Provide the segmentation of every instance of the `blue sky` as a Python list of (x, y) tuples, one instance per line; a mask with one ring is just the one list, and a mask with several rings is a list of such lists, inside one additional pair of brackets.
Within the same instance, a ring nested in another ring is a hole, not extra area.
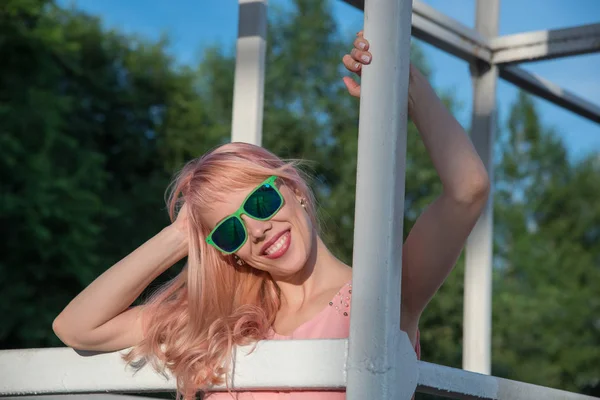
[[(183, 63), (192, 63), (200, 60), (203, 48), (217, 43), (229, 49), (234, 47), (237, 33), (237, 0), (181, 0), (169, 2), (162, 0), (60, 0), (59, 4), (73, 4), (82, 9), (101, 17), (108, 28), (115, 28), (153, 38), (167, 32), (172, 42), (171, 52)], [(500, 34), (511, 34), (525, 31), (551, 29), (600, 22), (600, 0), (501, 0)], [(527, 69), (595, 103), (600, 105), (600, 54), (594, 54), (522, 65)], [(600, 126), (540, 99), (537, 103), (545, 124), (553, 127), (564, 140), (573, 158), (579, 158), (592, 152), (600, 153)], [(453, 91), (463, 106), (458, 117), (462, 123), (469, 125), (472, 100), (471, 86), (467, 64), (428, 45), (423, 45), (434, 71), (433, 82), (436, 88)], [(470, 27), (474, 27), (475, 0), (425, 0), (426, 3)], [(363, 21), (362, 13), (338, 0), (332, 0), (334, 14), (343, 32), (349, 32), (348, 42), (353, 41), (353, 34), (362, 27)], [(498, 91), (498, 105), (502, 122), (508, 109), (518, 92), (511, 84), (499, 80)], [(286, 5), (290, 0), (269, 0), (270, 5)]]

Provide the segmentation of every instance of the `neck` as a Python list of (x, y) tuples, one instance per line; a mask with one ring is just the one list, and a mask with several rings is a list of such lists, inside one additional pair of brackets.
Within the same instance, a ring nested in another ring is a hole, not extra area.
[(327, 248), (319, 236), (315, 233), (314, 237), (313, 250), (305, 266), (296, 274), (290, 277), (282, 278), (273, 277), (281, 292), (281, 297), (282, 305), (301, 305), (304, 301), (313, 297), (316, 293), (320, 293), (331, 285), (332, 282), (337, 282), (340, 275), (345, 274), (349, 267), (335, 257)]

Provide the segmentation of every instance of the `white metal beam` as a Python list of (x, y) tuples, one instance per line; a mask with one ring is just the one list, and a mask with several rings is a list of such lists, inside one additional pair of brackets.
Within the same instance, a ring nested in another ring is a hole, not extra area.
[(563, 57), (592, 53), (600, 51), (600, 23), (561, 29), (520, 33), (516, 34), (498, 37), (490, 41), (490, 45), (493, 52), (492, 63), (497, 64), (509, 64), (545, 60)]
[(412, 35), (442, 50), (466, 61), (472, 63), (481, 60), (489, 63), (491, 59), (491, 53), (488, 40), (481, 34), (438, 11), (434, 8), (420, 1), (414, 1), (412, 21)]
[[(414, 0), (413, 8), (412, 27), (414, 36), (436, 47), (470, 63), (477, 62), (490, 63), (494, 60), (491, 42), (484, 38), (476, 31), (441, 13), (418, 0)], [(529, 92), (595, 122), (600, 123), (600, 114), (598, 106), (543, 79), (539, 78), (516, 66), (501, 66), (499, 70), (500, 77)], [(364, 0), (342, 0), (360, 10), (364, 8)], [(496, 46), (502, 46), (502, 41), (498, 41)], [(559, 54), (557, 49), (555, 55)]]
[(597, 398), (550, 388), (466, 371), (420, 361), (418, 363), (419, 375), (417, 391), (421, 393), (426, 393), (454, 399), (469, 400), (569, 400), (598, 400)]
[(370, 50), (375, 54), (385, 54), (385, 57), (377, 57), (362, 71), (358, 150), (353, 263), (353, 293), (347, 368), (347, 400), (385, 399), (410, 400), (416, 387), (416, 356), (406, 333), (400, 331), (401, 253), (402, 249), (409, 72), (410, 66), (410, 20), (412, 12), (412, 0), (365, 0), (364, 31), (370, 42)]
[[(126, 369), (119, 352), (109, 353), (101, 353), (77, 352), (69, 348), (9, 350), (0, 351), (0, 396), (118, 392), (131, 392), (174, 391), (176, 386), (173, 378), (168, 375), (165, 377), (156, 373), (148, 365), (136, 373), (131, 369)], [(345, 368), (347, 348), (347, 340), (308, 340), (303, 341), (264, 341), (259, 343), (254, 352), (249, 352), (254, 347), (236, 348), (235, 359), (236, 363), (231, 383), (232, 388), (253, 390), (267, 387), (288, 390), (295, 388), (311, 389), (320, 388), (342, 388), (346, 387)], [(215, 392), (226, 387), (216, 387)]]
[[(464, 291), (463, 334), (463, 369), (486, 374), (491, 374), (491, 327), (493, 235), (493, 191), (492, 189), (485, 208), (468, 239), (466, 247)], [(488, 172), (490, 181), (494, 182), (494, 132), (496, 128), (496, 88), (498, 72), (497, 66), (476, 62), (470, 65), (473, 87), (473, 100), (471, 134), (471, 139)], [(482, 35), (491, 38), (498, 34), (500, 0), (478, 0), (476, 4), (476, 28)]]
[[(165, 378), (146, 367), (134, 375), (132, 370), (126, 370), (118, 352), (102, 354), (78, 354), (69, 348), (53, 348), (47, 349), (7, 350), (0, 351), (0, 397), (16, 396), (22, 399), (30, 395), (39, 395), (118, 392), (122, 393), (168, 391), (175, 391), (175, 380)], [(345, 366), (348, 340), (302, 340), (298, 341), (261, 341), (253, 353), (247, 355), (251, 347), (236, 350), (233, 389), (239, 390), (276, 389), (340, 389), (346, 386)], [(457, 399), (502, 400), (593, 400), (597, 398), (479, 374), (420, 361), (407, 357), (413, 370), (418, 371), (418, 392), (438, 394)]]
[(547, 80), (525, 70), (514, 66), (509, 66), (501, 68), (499, 73), (501, 78), (529, 92), (583, 117), (600, 124), (600, 106), (588, 101), (577, 95)]
[(235, 71), (232, 122), (232, 142), (245, 142), (261, 146), (262, 138), (263, 109), (267, 24), (267, 0), (239, 0), (239, 14), (237, 48)]
[(51, 348), (47, 349), (0, 350), (0, 396), (91, 393), (112, 392), (132, 392), (143, 387), (143, 391), (170, 391), (175, 389), (175, 384), (173, 380), (164, 378), (148, 368), (144, 368), (134, 376), (132, 369), (127, 371), (119, 353), (110, 353), (96, 354), (84, 352), (79, 353), (69, 348)]
[[(474, 30), (449, 17), (423, 2), (418, 0), (413, 0), (413, 11), (411, 23), (413, 36), (457, 57), (469, 62), (480, 60), (488, 62), (491, 60), (491, 52), (489, 43), (487, 39)], [(342, 0), (345, 2), (361, 10), (364, 10), (364, 0)]]

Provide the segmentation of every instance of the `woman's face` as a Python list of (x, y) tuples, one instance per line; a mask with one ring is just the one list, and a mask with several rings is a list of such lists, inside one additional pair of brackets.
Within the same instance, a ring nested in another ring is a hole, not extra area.
[[(301, 196), (297, 195), (287, 186), (278, 180), (276, 184), (285, 201), (282, 207), (271, 219), (264, 221), (255, 220), (245, 215), (240, 216), (245, 225), (248, 235), (246, 242), (235, 254), (252, 267), (268, 272), (276, 279), (290, 277), (302, 270), (306, 263), (312, 250), (312, 245), (315, 233), (309, 215), (301, 204)], [(238, 210), (248, 195), (257, 187), (249, 186), (242, 190), (229, 192), (225, 197), (208, 212), (202, 214), (203, 219), (212, 230), (219, 222)]]

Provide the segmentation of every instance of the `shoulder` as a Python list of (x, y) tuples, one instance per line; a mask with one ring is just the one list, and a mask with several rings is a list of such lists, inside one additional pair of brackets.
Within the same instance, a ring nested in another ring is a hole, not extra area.
[(334, 298), (330, 301), (329, 306), (333, 308), (335, 312), (345, 317), (349, 317), (351, 308), (352, 292), (352, 281), (349, 281), (340, 288)]
[(352, 296), (352, 286), (350, 281), (338, 290), (328, 304), (322, 315), (311, 328), (313, 338), (330, 339), (343, 339), (348, 338), (350, 325), (351, 300)]

